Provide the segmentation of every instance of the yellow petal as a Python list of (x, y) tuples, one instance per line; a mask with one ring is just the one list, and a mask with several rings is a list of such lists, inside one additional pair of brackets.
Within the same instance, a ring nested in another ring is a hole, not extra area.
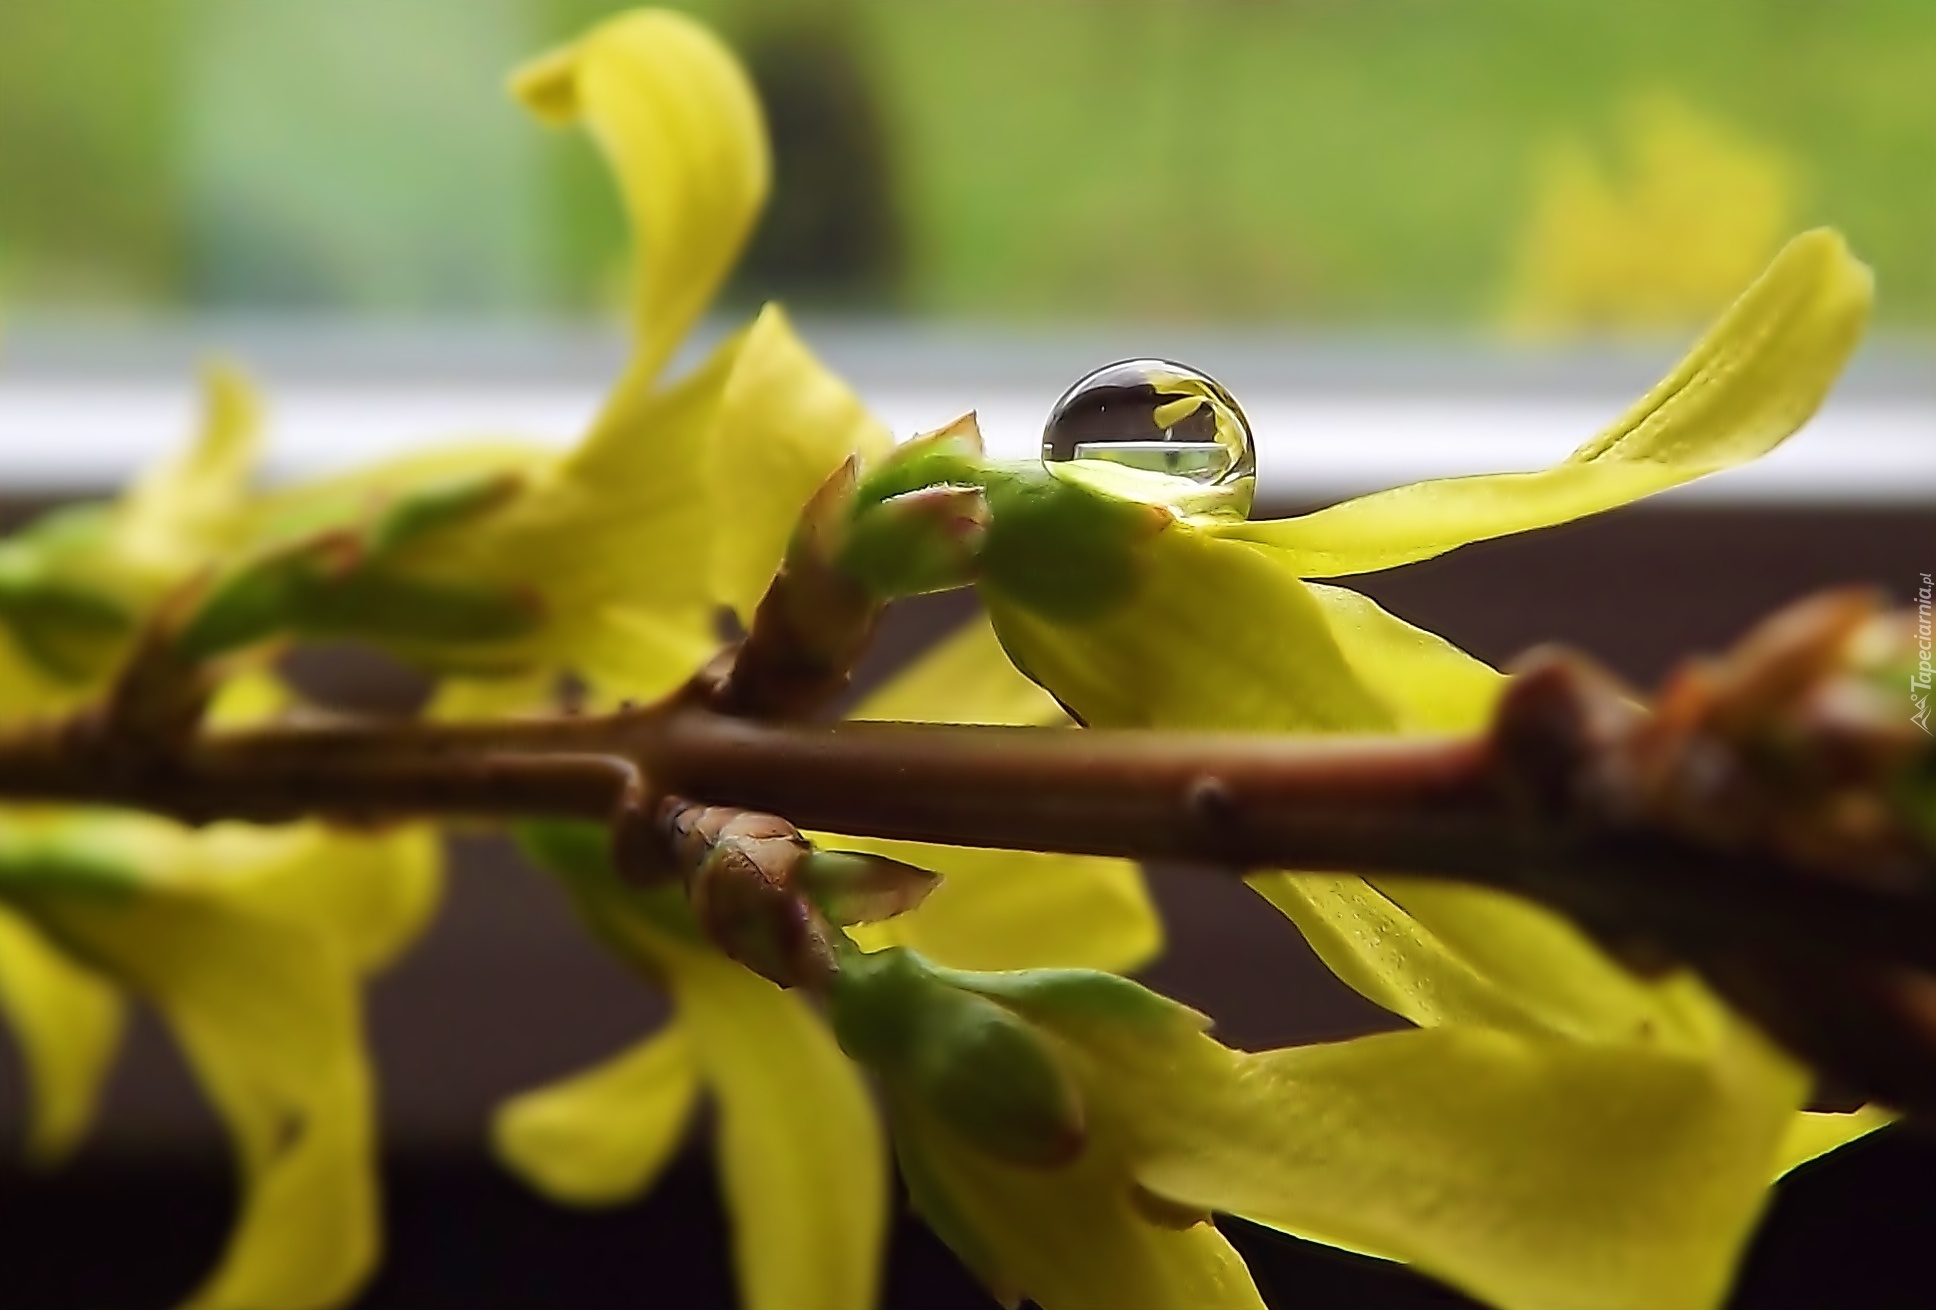
[(371, 1091), (360, 1039), (351, 969), (337, 948), (320, 936), (231, 905), (199, 888), (157, 885), (121, 898), (47, 891), (33, 896), (32, 916), (158, 1010), (235, 1139), (243, 1177), (241, 1211), (219, 1266), (188, 1304), (198, 1310), (305, 1310), (341, 1303), (359, 1286), (375, 1262), (378, 1234)]
[(1068, 716), (1048, 693), (1014, 669), (984, 614), (980, 613), (864, 700), (852, 717), (863, 719), (999, 725), (1064, 724)]
[(1240, 1256), (1210, 1223), (1178, 1228), (1153, 1223), (1133, 1201), (1131, 1184), (1114, 1152), (1093, 1140), (1075, 1164), (1051, 1170), (1008, 1165), (977, 1151), (915, 1106), (897, 1101), (894, 1110), (896, 1142), (915, 1207), (938, 1229), (996, 1296), (1011, 1304), (1025, 1298), (1046, 1310), (1263, 1310), (1263, 1303)]
[(1308, 588), (1276, 560), (1240, 542), (1218, 540), (1178, 523), (1141, 541), (1134, 547), (1138, 582), (1133, 598), (1085, 621), (1053, 618), (994, 593), (988, 596), (990, 618), (1013, 662), (1091, 726), (1306, 730), (1375, 729), (1391, 726), (1392, 712), (1352, 671), (1330, 630), (1329, 618)]
[(23, 652), (15, 635), (6, 625), (0, 623), (0, 723), (11, 723), (35, 715), (55, 714), (87, 701), (99, 690), (88, 684), (74, 685), (54, 679)]
[[(1533, 1024), (1569, 1034), (1624, 1039), (1640, 1031), (1669, 1028), (1698, 1042), (1706, 1032), (1704, 1006), (1687, 1013), (1679, 987), (1648, 985), (1608, 959), (1565, 919), (1518, 897), (1433, 880), (1272, 874), (1252, 878), (1250, 884), (1293, 920), (1333, 972), (1375, 1001), (1419, 1024), (1470, 1022), (1516, 1027)], [(1348, 664), (1389, 706), (1392, 726), (1409, 731), (1472, 731), (1486, 720), (1504, 679), (1443, 639), (1394, 618), (1359, 592), (1308, 583)]]
[(829, 474), (854, 453), (875, 461), (892, 445), (891, 435), (862, 405), (850, 388), (822, 365), (794, 333), (782, 310), (769, 304), (752, 325), (736, 361), (709, 450), (717, 540), (713, 563), (713, 597), (747, 618), (776, 571), (804, 504)]
[(735, 1260), (743, 1302), (754, 1310), (872, 1310), (886, 1220), (886, 1167), (880, 1130), (860, 1074), (840, 1051), (824, 1021), (799, 995), (779, 989), (718, 952), (692, 932), (683, 901), (665, 902), (665, 892), (642, 892), (619, 880), (595, 831), (561, 825), (527, 830), (525, 851), (564, 882), (590, 928), (636, 970), (669, 988), (695, 1064), (718, 1109), (718, 1154), (725, 1197), (733, 1220)]
[(104, 1078), (118, 1049), (125, 1010), (113, 988), (95, 973), (74, 962), (13, 913), (0, 908), (0, 1007), (9, 1021), (30, 1082), (31, 1095), (24, 1148), (29, 1162), (44, 1166), (60, 1163), (80, 1143), (93, 1120)]
[(445, 677), (436, 683), (425, 717), (444, 722), (503, 717), (554, 709), (559, 674), (554, 669), (534, 669), (521, 674), (495, 678)]
[(1766, 1193), (1767, 1161), (1801, 1089), (1801, 1074), (1744, 1029), (1718, 1058), (1701, 1060), (1455, 1026), (1230, 1058), (1237, 1067), (1220, 1100), (1201, 1091), (1219, 1080), (1192, 1067), (1171, 1103), (1142, 1106), (1148, 1140), (1138, 1175), (1159, 1196), (1408, 1261), (1503, 1310), (1699, 1310), (1719, 1304)]
[(1502, 675), (1441, 637), (1396, 618), (1358, 591), (1312, 583), (1306, 587), (1325, 615), (1331, 635), (1359, 680), (1389, 708), (1394, 726), (1405, 732), (1470, 731), (1485, 722), (1503, 685)]
[[(989, 970), (1059, 966), (1128, 971), (1146, 962), (1161, 950), (1162, 926), (1139, 869), (1129, 861), (983, 850), (832, 836), (823, 839), (828, 847), (872, 851), (942, 874), (942, 883), (914, 912), (852, 931), (866, 950), (901, 944), (952, 967)], [(1004, 725), (1066, 723), (1067, 716), (1050, 696), (1018, 673), (1003, 652), (986, 618), (979, 614), (862, 703), (858, 718)]]
[(632, 314), (641, 345), (624, 388), (646, 390), (715, 292), (740, 250), (767, 195), (771, 166), (756, 92), (732, 55), (711, 33), (688, 17), (665, 10), (636, 10), (602, 23), (567, 49), (534, 62), (516, 77), (513, 89), (532, 111), (554, 122), (577, 117), (605, 155), (620, 188), (639, 254)]
[(1859, 338), (1872, 303), (1872, 276), (1832, 230), (1815, 230), (1795, 238), (1676, 368), (1612, 427), (1543, 473), (1519, 473), (1430, 481), (1381, 492), (1292, 519), (1216, 526), (1206, 530), (1279, 549), (1302, 577), (1321, 577), (1373, 571), (1427, 558), (1467, 543), (1556, 524), (1605, 510), (1762, 455), (1796, 431), (1818, 409)]
[(830, 835), (817, 841), (831, 849), (864, 850), (884, 855), (942, 875), (943, 881), (918, 908), (895, 918), (849, 930), (866, 951), (901, 944), (949, 967), (990, 971), (1045, 967), (1077, 967), (1126, 972), (1145, 964), (1162, 950), (1162, 925), (1137, 866), (1128, 861), (951, 847)]
[(869, 1310), (875, 1304), (886, 1218), (886, 1162), (880, 1129), (861, 1075), (839, 1050), (823, 1020), (797, 995), (775, 987), (722, 955), (665, 940), (664, 953), (679, 1014), (718, 1110), (718, 1153), (724, 1193), (733, 1221), (735, 1260), (743, 1302), (751, 1310)]
[(435, 828), (412, 824), (374, 835), (334, 830), (318, 823), (270, 830), (241, 824), (219, 824), (194, 834), (192, 860), (200, 873), (225, 879), (223, 895), (231, 902), (297, 927), (325, 932), (341, 945), (356, 968), (371, 973), (388, 965), (419, 937), (440, 904), (443, 884), (440, 848)]
[(1709, 1029), (1696, 1019), (1705, 1009), (1685, 995), (1681, 983), (1649, 984), (1609, 960), (1565, 920), (1528, 902), (1499, 893), (1417, 879), (1368, 880), (1348, 875), (1276, 873), (1252, 876), (1248, 882), (1292, 920), (1326, 965), (1342, 980), (1374, 1002), (1421, 1026), (1456, 1023), (1552, 1032), (1624, 1042), (1648, 1034), (1700, 1044)]
[(474, 527), (433, 537), (399, 555), (399, 564), (417, 575), (450, 582), (487, 582), (542, 598), (544, 624), (533, 635), (510, 643), (501, 654), (545, 667), (569, 666), (602, 683), (623, 681), (634, 694), (666, 690), (695, 667), (684, 656), (714, 647), (714, 610), (710, 581), (714, 529), (705, 460), (724, 397), (746, 334), (734, 335), (679, 384), (608, 411), (576, 449), (533, 469), (523, 493)]
[(532, 1187), (558, 1203), (586, 1206), (613, 1205), (639, 1196), (653, 1183), (684, 1136), (698, 1092), (698, 1073), (686, 1032), (676, 1024), (612, 1059), (561, 1081), (518, 1096), (500, 1107), (493, 1119), (492, 1140), (497, 1158)]
[(1896, 1115), (1876, 1106), (1867, 1106), (1849, 1113), (1800, 1112), (1793, 1116), (1777, 1148), (1774, 1172), (1777, 1177), (1893, 1122)]

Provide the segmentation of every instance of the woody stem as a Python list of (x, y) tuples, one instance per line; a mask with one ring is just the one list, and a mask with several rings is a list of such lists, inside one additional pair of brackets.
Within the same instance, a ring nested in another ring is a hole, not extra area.
[(612, 818), (637, 778), (655, 792), (782, 815), (802, 828), (934, 843), (1193, 862), (1233, 870), (1288, 868), (1440, 876), (1522, 893), (1588, 919), (1646, 908), (1687, 928), (1746, 934), (1805, 923), (1826, 948), (1855, 941), (1936, 966), (1936, 936), (1927, 913), (1758, 858), (1731, 857), (1656, 831), (1616, 831), (1543, 815), (1527, 803), (1493, 736), (1324, 738), (867, 723), (775, 725), (724, 716), (678, 697), (648, 710), (482, 724), (344, 721), (198, 731), (173, 752), (129, 757), (87, 718), (0, 734), (0, 797), (124, 806), (205, 822), (223, 818), (278, 823), (312, 815), (361, 822), (429, 816)]

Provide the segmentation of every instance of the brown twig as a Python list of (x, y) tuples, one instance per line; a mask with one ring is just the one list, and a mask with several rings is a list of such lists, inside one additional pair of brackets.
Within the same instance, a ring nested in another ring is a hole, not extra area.
[[(606, 715), (460, 724), (343, 721), (197, 731), (169, 752), (125, 751), (107, 719), (87, 717), (0, 734), (0, 797), (141, 807), (197, 823), (225, 817), (272, 823), (317, 814), (356, 822), (417, 816), (564, 817), (614, 822), (620, 834), (658, 834), (654, 807), (666, 796), (778, 817), (803, 828), (936, 843), (1195, 862), (1234, 871), (1280, 868), (1438, 876), (1525, 895), (1565, 913), (1628, 958), (1689, 962), (1791, 1047), (1859, 1089), (1936, 1113), (1936, 877), (1920, 841), (1876, 825), (1876, 799), (1906, 764), (1899, 731), (1862, 710), (1837, 670), (1858, 610), (1840, 600), (1780, 618), (1726, 660), (1680, 674), (1652, 715), (1577, 659), (1548, 657), (1513, 681), (1489, 732), (1464, 738), (1327, 738), (860, 723), (813, 725), (761, 722), (717, 712), (718, 681), (702, 678), (659, 705)], [(1842, 827), (1852, 814), (1866, 855), (1849, 867)], [(1834, 755), (1835, 771), (1795, 767)], [(1727, 807), (1705, 800), (1720, 777)]]
[(1098, 730), (1076, 731), (875, 723), (775, 726), (717, 714), (677, 697), (657, 707), (600, 717), (541, 719), (481, 725), (383, 722), (304, 723), (201, 733), (170, 758), (117, 760), (112, 743), (61, 726), (0, 736), (0, 796), (146, 808), (197, 823), (223, 817), (275, 823), (313, 814), (355, 821), (427, 816), (610, 818), (633, 777), (705, 802), (780, 814), (805, 828), (937, 843), (1184, 861), (1229, 869), (1300, 868), (1445, 876), (1531, 895), (1578, 915), (1656, 923), (1664, 914), (1744, 936), (1800, 921), (1823, 949), (1855, 937), (1936, 967), (1936, 931), (1902, 911), (1902, 898), (1819, 883), (1757, 851), (1734, 856), (1666, 830), (1526, 812), (1521, 764), (1503, 759), (1495, 738), (1309, 738)]

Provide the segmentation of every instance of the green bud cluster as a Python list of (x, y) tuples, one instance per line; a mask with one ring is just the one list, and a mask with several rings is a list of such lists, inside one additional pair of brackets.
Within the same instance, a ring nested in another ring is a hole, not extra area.
[(1138, 577), (1137, 547), (1175, 519), (1165, 507), (1122, 497), (1041, 464), (988, 461), (971, 418), (903, 444), (859, 485), (839, 559), (840, 567), (882, 599), (976, 584), (1053, 618), (1078, 621), (1112, 609), (1132, 592)]

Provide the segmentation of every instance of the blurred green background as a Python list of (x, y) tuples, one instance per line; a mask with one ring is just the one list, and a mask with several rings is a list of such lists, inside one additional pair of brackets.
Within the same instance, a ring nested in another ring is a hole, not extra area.
[[(1881, 318), (1900, 328), (1936, 328), (1936, 4), (1923, 0), (1651, 0), (1596, 5), (1512, 0), (706, 0), (680, 6), (712, 19), (748, 61), (766, 97), (778, 154), (778, 195), (735, 291), (817, 307), (1004, 321), (1118, 318), (1524, 331), (1670, 326), (1706, 315), (1792, 231), (1822, 221), (1841, 226), (1882, 277)], [(510, 67), (618, 6), (598, 0), (5, 0), (0, 5), (0, 306), (34, 312), (265, 310), (422, 316), (568, 314), (603, 308), (615, 295), (622, 239), (604, 179), (580, 140), (527, 122), (501, 89)]]

